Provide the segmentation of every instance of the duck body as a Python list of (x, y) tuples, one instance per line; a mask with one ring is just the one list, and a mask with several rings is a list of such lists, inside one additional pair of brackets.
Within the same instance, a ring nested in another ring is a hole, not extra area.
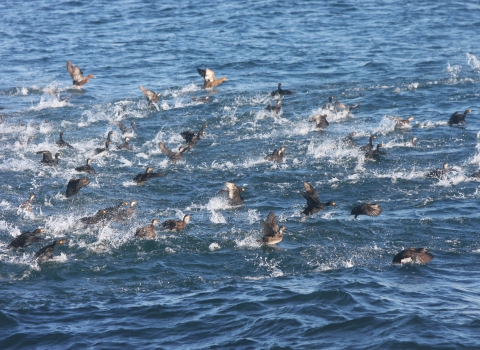
[(244, 203), (244, 199), (241, 195), (241, 191), (244, 191), (244, 188), (239, 187), (233, 183), (229, 182), (226, 182), (226, 187), (221, 191), (226, 191), (228, 194), (228, 200), (230, 205), (232, 206), (236, 206), (241, 205)]
[(53, 243), (42, 248), (34, 255), (34, 259), (36, 259), (40, 262), (51, 260), (53, 257), (54, 252), (57, 245), (61, 245), (66, 243), (66, 240), (55, 240)]
[(184, 220), (176, 220), (172, 219), (164, 221), (162, 224), (162, 228), (165, 230), (169, 230), (176, 231), (184, 229), (191, 218), (191, 215), (185, 215), (183, 219)]
[(93, 167), (90, 166), (92, 160), (89, 158), (88, 158), (85, 165), (81, 166), (75, 168), (76, 171), (81, 172), (91, 173), (96, 174), (96, 172)]
[(197, 72), (204, 78), (204, 88), (209, 89), (213, 88), (221, 84), (226, 81), (228, 81), (228, 79), (224, 77), (217, 79), (215, 78), (214, 71), (208, 68), (204, 70), (199, 68), (197, 68)]
[(134, 177), (133, 181), (137, 183), (138, 186), (142, 185), (148, 180), (152, 178), (162, 177), (166, 175), (165, 173), (152, 173), (153, 169), (154, 168), (148, 167), (144, 173), (139, 174)]
[(282, 83), (278, 83), (278, 87), (277, 90), (272, 91), (270, 95), (273, 97), (275, 97), (287, 95), (291, 95), (295, 94), (295, 92), (288, 90), (282, 89)]
[(429, 262), (433, 260), (434, 255), (430, 253), (424, 248), (410, 248), (397, 253), (393, 258), (392, 263), (397, 264), (413, 263), (424, 264)]
[(153, 219), (151, 224), (143, 227), (137, 228), (135, 235), (135, 238), (140, 239), (138, 238), (143, 238), (154, 239), (156, 236), (155, 227), (158, 222), (158, 220), (157, 219)]
[(271, 154), (270, 154), (264, 157), (265, 160), (271, 161), (279, 163), (283, 162), (285, 157), (285, 152), (286, 148), (284, 147), (282, 147), (277, 150), (276, 148)]
[(50, 151), (38, 151), (40, 152), (36, 152), (36, 154), (42, 154), (43, 156), (42, 160), (40, 162), (42, 165), (47, 166), (57, 166), (58, 164), (59, 158), (62, 154), (57, 152), (55, 155), (55, 158), (52, 158), (52, 155)]
[(141, 90), (147, 99), (149, 103), (149, 105), (153, 104), (157, 104), (161, 95), (161, 93), (156, 93), (150, 90), (148, 90), (142, 86), (139, 85), (140, 90)]
[(303, 184), (306, 191), (300, 194), (307, 200), (307, 205), (301, 213), (306, 215), (307, 217), (320, 211), (325, 209), (329, 206), (336, 206), (336, 203), (332, 201), (325, 203), (321, 203), (317, 192), (310, 183), (304, 182)]
[(464, 113), (454, 112), (456, 113), (452, 114), (449, 120), (448, 125), (451, 126), (455, 124), (456, 125), (461, 124), (459, 123), (466, 125), (466, 123), (465, 119), (467, 115), (467, 114), (472, 112), (472, 110), (465, 110)]
[(63, 140), (63, 138), (64, 132), (60, 132), (59, 140), (55, 143), (60, 147), (66, 147), (72, 149), (74, 149), (74, 147), (69, 144), (69, 143)]
[(263, 219), (260, 222), (262, 228), (263, 234), (262, 238), (257, 241), (263, 244), (269, 245), (276, 244), (282, 241), (283, 237), (283, 232), (288, 229), (284, 226), (279, 227), (274, 213), (271, 210), (265, 222)]
[(70, 179), (67, 185), (66, 196), (68, 198), (72, 196), (77, 194), (80, 190), (81, 189), (86, 186), (91, 182), (88, 178), (82, 178), (78, 179), (76, 178), (72, 178), (74, 179)]
[(71, 62), (67, 60), (67, 69), (69, 73), (73, 80), (73, 85), (79, 87), (80, 87), (88, 83), (91, 78), (97, 78), (92, 74), (90, 74), (86, 77), (83, 76), (83, 73), (77, 65), (73, 66)]
[(316, 115), (308, 120), (310, 121), (308, 122), (315, 122), (316, 124), (316, 128), (319, 129), (326, 129), (329, 125), (329, 123), (326, 118), (327, 118), (327, 115)]
[(183, 157), (183, 153), (189, 149), (188, 145), (187, 145), (180, 147), (179, 151), (178, 152), (174, 152), (165, 146), (163, 142), (159, 142), (158, 146), (162, 152), (163, 153), (174, 163), (178, 161)]
[(374, 217), (380, 215), (382, 211), (382, 209), (378, 204), (374, 203), (364, 203), (364, 204), (354, 207), (351, 212), (351, 215), (355, 215), (354, 220), (355, 218), (356, 220), (359, 215), (365, 215)]
[(43, 233), (43, 229), (35, 229), (34, 231), (30, 232), (24, 232), (19, 235), (13, 239), (11, 243), (6, 247), (9, 248), (22, 248), (31, 245), (36, 242), (40, 242), (44, 240), (43, 238), (36, 236)]

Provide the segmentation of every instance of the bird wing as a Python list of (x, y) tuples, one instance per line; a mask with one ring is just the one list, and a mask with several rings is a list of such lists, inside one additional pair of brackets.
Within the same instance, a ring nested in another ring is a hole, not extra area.
[(187, 142), (187, 143), (191, 142), (193, 138), (195, 135), (195, 133), (191, 131), (188, 130), (188, 131), (181, 132), (180, 134)]
[(307, 201), (307, 207), (311, 209), (312, 208), (317, 207), (319, 205), (319, 201), (317, 201), (310, 196), (307, 192), (302, 192), (301, 194)]
[[(318, 203), (320, 202), (320, 200), (317, 192), (313, 187), (312, 185), (305, 181), (303, 184), (306, 192), (305, 192), (310, 198)], [(308, 199), (307, 200), (308, 202)]]
[(205, 81), (210, 82), (212, 82), (216, 80), (214, 75), (214, 71), (209, 69), (210, 68), (206, 68), (204, 77)]
[(271, 236), (271, 237), (275, 236), (276, 232), (262, 219), (260, 222), (261, 225), (263, 230), (263, 235), (266, 236)]
[(139, 87), (143, 93), (149, 101), (152, 101), (156, 103), (158, 100), (158, 95), (153, 92), (153, 91), (148, 90), (141, 86), (139, 86)]
[(36, 152), (36, 154), (43, 154), (43, 161), (53, 161), (52, 155), (50, 151), (38, 151), (40, 152)]
[(203, 77), (205, 78), (206, 72), (207, 71), (199, 68), (197, 68), (197, 72)]
[(73, 66), (72, 65), (70, 61), (67, 61), (67, 69), (74, 82), (76, 82), (80, 81), (84, 79), (83, 73), (78, 66), (79, 65)]
[(162, 223), (162, 227), (166, 229), (174, 229), (176, 226), (176, 221), (172, 219), (168, 220), (167, 220)]
[(362, 205), (364, 213), (369, 216), (377, 216), (381, 214), (382, 210), (382, 208), (377, 204), (366, 203)]
[(159, 147), (164, 154), (170, 157), (175, 155), (176, 153), (172, 151), (165, 146), (163, 142), (160, 142), (159, 145)]
[(275, 216), (273, 212), (271, 211), (267, 217), (267, 223), (270, 228), (276, 233), (278, 230), (278, 224)]

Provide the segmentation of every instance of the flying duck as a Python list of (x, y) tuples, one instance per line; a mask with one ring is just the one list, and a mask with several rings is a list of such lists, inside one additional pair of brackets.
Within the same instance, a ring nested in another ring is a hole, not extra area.
[(152, 167), (148, 167), (144, 173), (139, 174), (134, 177), (133, 181), (135, 181), (136, 182), (138, 186), (142, 185), (148, 180), (152, 178), (161, 177), (165, 176), (167, 174), (163, 173), (152, 173), (153, 169)]
[(158, 146), (162, 152), (163, 153), (170, 158), (171, 161), (175, 163), (176, 162), (182, 158), (184, 152), (188, 150), (190, 146), (186, 145), (180, 147), (178, 152), (174, 152), (165, 146), (163, 142), (159, 142)]
[(72, 66), (72, 64), (68, 59), (67, 64), (67, 69), (69, 73), (73, 80), (73, 85), (76, 86), (82, 86), (89, 82), (90, 78), (97, 78), (92, 74), (90, 74), (86, 77), (83, 76), (83, 73), (77, 65), (76, 66)]
[(315, 115), (309, 119), (309, 122), (316, 122), (316, 128), (321, 129), (326, 129), (329, 125), (329, 123), (326, 118), (327, 118), (327, 115)]
[(263, 232), (263, 237), (257, 241), (267, 245), (274, 244), (281, 242), (283, 238), (283, 232), (288, 229), (284, 226), (279, 227), (275, 216), (272, 210), (267, 217), (267, 221), (266, 222), (262, 219), (260, 222)]
[(410, 248), (397, 253), (393, 258), (392, 263), (394, 264), (415, 263), (424, 264), (429, 262), (435, 257), (424, 248)]
[(197, 72), (204, 78), (204, 88), (212, 88), (217, 86), (221, 84), (225, 81), (228, 81), (228, 79), (224, 77), (217, 79), (215, 78), (214, 71), (208, 68), (204, 70), (199, 68), (197, 68)]
[(448, 124), (450, 126), (452, 126), (454, 124), (458, 125), (460, 123), (466, 125), (466, 123), (465, 119), (467, 115), (467, 114), (472, 112), (472, 110), (468, 109), (470, 110), (465, 110), (464, 113), (461, 114), (456, 111), (450, 118)]
[(229, 204), (233, 206), (237, 206), (242, 204), (244, 203), (244, 199), (241, 195), (241, 191), (244, 191), (244, 188), (241, 188), (236, 185), (235, 184), (230, 182), (226, 182), (226, 188), (225, 188), (220, 192), (224, 191), (228, 192)]
[(271, 94), (272, 97), (279, 96), (290, 95), (295, 94), (295, 92), (287, 90), (281, 89), (282, 83), (278, 83), (278, 87), (277, 90), (272, 91)]
[(382, 211), (382, 209), (378, 204), (374, 203), (364, 203), (364, 204), (354, 207), (351, 212), (351, 215), (355, 215), (354, 219), (357, 219), (358, 215), (378, 216)]
[(307, 215), (302, 219), (305, 220), (309, 216), (327, 208), (329, 206), (336, 206), (336, 203), (332, 201), (328, 201), (327, 203), (321, 203), (317, 192), (311, 184), (305, 181), (303, 184), (306, 191), (300, 194), (307, 200), (307, 205), (301, 213)]
[(265, 160), (281, 163), (284, 160), (285, 156), (285, 152), (286, 148), (284, 147), (282, 147), (277, 150), (276, 148), (271, 154), (270, 154), (264, 157)]
[(188, 148), (190, 149), (197, 145), (201, 137), (205, 134), (204, 129), (207, 128), (207, 125), (202, 125), (202, 126), (197, 132), (193, 132), (189, 130), (181, 132), (180, 135), (186, 140)]
[(140, 90), (141, 90), (149, 102), (149, 106), (151, 104), (157, 104), (158, 100), (159, 102), (159, 98), (161, 95), (161, 93), (156, 93), (150, 90), (145, 89), (144, 87), (139, 85)]

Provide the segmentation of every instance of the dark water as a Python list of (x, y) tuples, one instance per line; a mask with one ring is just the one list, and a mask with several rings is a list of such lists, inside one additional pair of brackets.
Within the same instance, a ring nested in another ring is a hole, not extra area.
[[(480, 4), (450, 1), (396, 2), (392, 1), (216, 2), (61, 1), (57, 2), (1, 2), (0, 103), (5, 120), (0, 126), (0, 278), (0, 348), (84, 348), (291, 349), (336, 348), (460, 349), (480, 347), (479, 247), (479, 182), (469, 176), (479, 168), (479, 60)], [(134, 217), (127, 222), (85, 226), (78, 220), (123, 200), (139, 202)], [(153, 220), (180, 219), (190, 213), (193, 219), (181, 233), (158, 232), (156, 240), (134, 240), (135, 229)], [(174, 165), (158, 149), (159, 140), (174, 150), (184, 144), (179, 132), (198, 129), (207, 123), (205, 138)], [(112, 120), (140, 126), (131, 137), (132, 150), (92, 156), (110, 129), (116, 147), (124, 138)], [(259, 222), (272, 210), (288, 229), (278, 246), (262, 247), (256, 241), (262, 234)], [(301, 222), (303, 180), (315, 186), (323, 202), (333, 200), (338, 204)], [(65, 199), (67, 180), (82, 175), (73, 170), (89, 157), (98, 173), (78, 195)], [(425, 247), (436, 256), (430, 264), (392, 266), (392, 256), (408, 247)], [(355, 143), (363, 146), (374, 133), (390, 155), (377, 161), (365, 160), (364, 153), (340, 141), (355, 130)], [(38, 227), (45, 228), (46, 242), (15, 251), (6, 248), (15, 235)], [(55, 143), (61, 130), (76, 150), (63, 149), (58, 167), (42, 167), (38, 150), (59, 151)], [(95, 77), (82, 90), (73, 89), (65, 64), (68, 59)], [(245, 205), (234, 208), (218, 193), (228, 180), (244, 187)], [(38, 264), (32, 257), (42, 245), (64, 237), (69, 243), (58, 248), (52, 261)], [(265, 110), (278, 83), (297, 94), (283, 98), (283, 112), (277, 116)], [(208, 92), (195, 68), (208, 67), (230, 80)], [(366, 201), (379, 203), (384, 210), (378, 218), (349, 216), (352, 207)], [(137, 188), (132, 178), (149, 166), (168, 175)], [(350, 112), (321, 110), (331, 94), (348, 105), (361, 104)], [(424, 177), (430, 169), (441, 167), (445, 161), (456, 171), (441, 180)], [(149, 106), (137, 85), (162, 93), (158, 108)], [(451, 113), (471, 109), (466, 126), (448, 127)], [(328, 113), (329, 128), (319, 133), (308, 119), (318, 113)], [(263, 156), (282, 146), (286, 147), (287, 159), (281, 164), (267, 162)], [(415, 116), (408, 128), (396, 129), (392, 116), (406, 117)], [(36, 195), (31, 213), (17, 210), (33, 191)], [(214, 102), (199, 105), (190, 98), (208, 96)], [(54, 92), (72, 99), (60, 103)], [(128, 116), (118, 114), (128, 104)], [(409, 144), (413, 136), (418, 138), (415, 148)]]

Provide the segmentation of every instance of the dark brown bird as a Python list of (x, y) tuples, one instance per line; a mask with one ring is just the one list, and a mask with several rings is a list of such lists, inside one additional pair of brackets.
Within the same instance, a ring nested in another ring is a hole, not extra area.
[(91, 163), (92, 161), (89, 157), (86, 161), (86, 164), (82, 166), (76, 167), (75, 170), (79, 172), (83, 172), (96, 174), (96, 172), (92, 166), (91, 168)]
[(88, 178), (84, 178), (76, 179), (78, 178), (74, 178), (69, 180), (67, 187), (66, 193), (66, 197), (68, 198), (78, 193), (80, 189), (86, 186), (91, 182)]
[(228, 196), (229, 202), (230, 205), (235, 206), (241, 205), (244, 203), (244, 199), (241, 195), (241, 191), (244, 191), (244, 188), (241, 188), (236, 185), (235, 184), (230, 182), (226, 182), (226, 188), (225, 188), (220, 192), (224, 191), (228, 192)]
[(141, 90), (149, 102), (149, 106), (151, 104), (157, 104), (161, 95), (161, 93), (156, 93), (150, 90), (145, 89), (144, 87), (139, 85), (140, 90)]
[(34, 255), (34, 258), (38, 260), (40, 262), (49, 260), (53, 258), (53, 255), (55, 250), (56, 244), (61, 245), (66, 243), (66, 240), (62, 239), (63, 240), (55, 240), (53, 243), (42, 248)]
[(378, 204), (374, 203), (364, 203), (364, 204), (354, 207), (351, 212), (351, 215), (355, 215), (355, 220), (359, 215), (378, 216), (382, 211), (382, 209)]
[(58, 164), (59, 157), (63, 154), (59, 153), (57, 153), (55, 154), (55, 158), (52, 158), (52, 156), (51, 152), (47, 151), (38, 151), (40, 152), (36, 152), (36, 154), (43, 154), (43, 159), (39, 162), (43, 165), (46, 166), (57, 166)]
[(275, 162), (282, 163), (285, 157), (285, 152), (286, 148), (284, 147), (282, 147), (277, 150), (276, 148), (271, 154), (270, 154), (264, 157), (265, 160), (273, 161)]
[(109, 131), (107, 135), (107, 137), (104, 142), (112, 142), (112, 139), (111, 138), (114, 133), (115, 135), (115, 132), (113, 131)]
[(376, 135), (371, 135), (369, 139), (369, 143), (367, 145), (360, 147), (360, 150), (368, 152), (372, 150), (373, 150), (373, 140), (377, 138)]
[(424, 264), (429, 262), (435, 257), (424, 248), (410, 248), (397, 253), (393, 258), (392, 263), (395, 264), (413, 263)]
[(129, 142), (130, 138), (129, 137), (125, 137), (125, 142), (122, 144), (117, 146), (117, 150), (123, 150), (121, 149), (130, 150), (130, 147)]
[(275, 114), (279, 114), (281, 112), (282, 108), (282, 100), (278, 100), (276, 104), (276, 105), (269, 104), (266, 108), (267, 111), (274, 112)]
[(309, 122), (316, 122), (316, 128), (321, 129), (326, 129), (329, 125), (329, 123), (326, 118), (327, 118), (327, 115), (316, 115), (309, 119)]
[(197, 68), (197, 72), (204, 78), (204, 88), (212, 88), (217, 86), (221, 84), (225, 81), (228, 81), (228, 79), (224, 77), (217, 79), (215, 78), (214, 71), (208, 68), (204, 70), (199, 68)]
[(442, 179), (448, 172), (453, 171), (457, 171), (449, 168), (449, 164), (448, 163), (444, 163), (442, 168), (439, 168), (431, 170), (430, 172), (425, 175), (427, 176), (425, 177)]
[(107, 141), (106, 143), (105, 141), (105, 147), (103, 148), (97, 148), (94, 150), (94, 154), (97, 155), (103, 153), (108, 153), (109, 151), (109, 146), (112, 142), (111, 141)]
[(163, 142), (159, 142), (159, 147), (162, 152), (163, 153), (170, 158), (171, 161), (175, 163), (176, 162), (182, 158), (184, 152), (188, 150), (189, 149), (188, 145), (183, 145), (185, 146), (180, 147), (178, 152), (174, 152), (169, 149), (165, 146)]
[(190, 149), (197, 145), (201, 137), (205, 134), (204, 129), (206, 129), (208, 125), (203, 125), (197, 132), (193, 132), (189, 130), (181, 132), (180, 135), (186, 140), (188, 148)]
[(31, 232), (24, 232), (19, 235), (13, 239), (11, 243), (6, 247), (9, 248), (22, 248), (26, 246), (29, 246), (36, 242), (40, 242), (44, 240), (43, 238), (37, 237), (37, 235), (42, 234), (45, 230), (41, 229), (38, 228)]
[(113, 220), (119, 222), (127, 222), (127, 219), (131, 219), (135, 213), (135, 207), (134, 207), (137, 203), (137, 201), (133, 200), (132, 200), (129, 207), (125, 209), (119, 210), (115, 212), (113, 212), (107, 213), (107, 216)]
[(287, 90), (281, 89), (282, 83), (278, 83), (278, 89), (271, 92), (271, 96), (276, 97), (274, 96), (279, 96), (290, 95), (295, 94), (295, 92)]
[(465, 119), (467, 115), (467, 114), (472, 112), (472, 110), (468, 109), (470, 110), (465, 110), (464, 113), (461, 114), (457, 112), (453, 113), (449, 120), (448, 125), (451, 126), (454, 124), (458, 125), (460, 123), (466, 125), (466, 123)]
[(147, 180), (152, 179), (150, 178), (162, 177), (166, 175), (165, 173), (152, 173), (153, 169), (152, 167), (148, 167), (144, 173), (139, 174), (134, 177), (133, 181), (135, 181), (139, 186), (144, 184)]
[(74, 147), (72, 146), (67, 142), (63, 140), (63, 135), (65, 134), (64, 132), (60, 132), (59, 140), (55, 143), (60, 147), (66, 147), (72, 149), (74, 149)]
[(94, 215), (89, 217), (84, 217), (80, 219), (80, 221), (86, 224), (95, 224), (101, 221), (107, 221), (107, 210), (105, 209), (104, 209), (97, 211), (98, 212)]
[(381, 143), (378, 143), (376, 149), (373, 149), (366, 152), (365, 157), (371, 159), (377, 159), (382, 155), (389, 155), (388, 153), (382, 150), (379, 149), (385, 145)]
[(32, 193), (31, 193), (28, 200), (22, 203), (19, 207), (20, 210), (31, 212), (33, 208), (32, 202), (35, 197), (36, 196)]
[(76, 86), (82, 86), (89, 82), (90, 78), (96, 78), (94, 75), (90, 74), (86, 77), (83, 76), (83, 73), (77, 65), (73, 67), (71, 61), (67, 61), (67, 69), (69, 73), (73, 80), (73, 85)]
[(186, 224), (190, 221), (191, 217), (191, 215), (185, 215), (182, 220), (176, 220), (172, 219), (164, 221), (162, 224), (163, 229), (166, 230), (177, 230), (177, 231), (185, 228)]
[(158, 222), (158, 220), (157, 219), (153, 219), (150, 225), (138, 228), (137, 229), (135, 234), (135, 238), (139, 239), (140, 238), (144, 238), (153, 239), (156, 237), (155, 226)]
[(267, 219), (266, 223), (263, 219), (260, 222), (263, 232), (263, 237), (257, 241), (267, 245), (274, 244), (281, 242), (283, 238), (283, 232), (288, 229), (284, 226), (279, 227), (274, 213), (271, 210), (268, 216), (267, 215)]
[(117, 125), (123, 134), (129, 133), (133, 133), (136, 127), (136, 122), (134, 121), (131, 122), (131, 127), (129, 128), (125, 126), (122, 122), (118, 121), (113, 121), (110, 123)]
[(336, 203), (332, 201), (328, 201), (327, 203), (321, 203), (317, 192), (312, 185), (307, 182), (303, 182), (304, 187), (306, 191), (300, 194), (307, 200), (307, 205), (301, 213), (307, 215), (301, 220), (305, 220), (309, 216), (327, 208), (329, 206), (336, 206)]

